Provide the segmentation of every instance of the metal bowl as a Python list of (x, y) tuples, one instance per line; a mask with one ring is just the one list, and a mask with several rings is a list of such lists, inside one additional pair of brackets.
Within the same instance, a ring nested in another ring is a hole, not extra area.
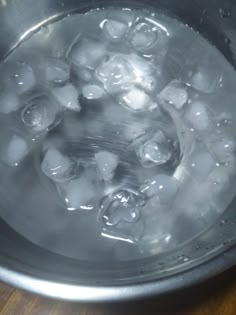
[[(208, 230), (194, 239), (187, 242), (177, 249), (167, 253), (135, 261), (113, 263), (95, 263), (73, 259), (58, 255), (45, 250), (25, 239), (8, 226), (2, 219), (0, 222), (0, 280), (10, 284), (33, 292), (51, 297), (77, 301), (118, 301), (155, 295), (159, 295), (195, 284), (224, 271), (234, 265), (236, 261), (236, 213), (235, 208), (236, 200), (234, 200), (214, 225)], [(236, 63), (236, 4), (230, 0), (149, 0), (143, 1), (69, 0), (64, 1), (56, 0), (23, 0), (19, 1), (9, 0), (0, 0), (0, 58), (3, 58), (33, 31), (37, 31), (44, 24), (58, 19), (62, 14), (76, 10), (85, 11), (95, 7), (105, 6), (108, 2), (110, 6), (147, 7), (157, 9), (184, 22), (198, 31), (221, 51), (230, 63), (235, 67)]]

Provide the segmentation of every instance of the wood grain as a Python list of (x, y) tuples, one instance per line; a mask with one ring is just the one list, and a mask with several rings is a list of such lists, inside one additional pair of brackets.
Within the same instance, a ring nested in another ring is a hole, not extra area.
[(52, 300), (14, 289), (4, 284), (0, 284), (0, 315), (127, 315), (141, 315), (145, 314), (150, 315), (154, 314), (161, 315), (236, 315), (236, 267), (220, 276), (196, 287), (161, 298), (157, 298), (148, 300), (125, 303), (88, 305), (84, 304), (72, 303)]

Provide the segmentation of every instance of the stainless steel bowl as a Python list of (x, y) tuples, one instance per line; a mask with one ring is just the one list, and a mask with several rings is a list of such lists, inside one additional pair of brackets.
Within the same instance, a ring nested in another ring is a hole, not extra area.
[[(236, 221), (235, 200), (230, 205), (221, 218), (207, 231), (196, 238), (184, 244), (179, 248), (168, 253), (141, 260), (118, 263), (112, 262), (104, 264), (76, 260), (51, 253), (37, 246), (25, 239), (13, 230), (1, 219), (0, 224), (0, 280), (21, 288), (40, 294), (52, 297), (80, 301), (118, 301), (161, 294), (189, 286), (213, 276), (234, 265), (236, 261)], [(109, 5), (114, 6), (145, 7), (156, 8), (178, 19), (196, 29), (220, 50), (234, 67), (236, 66), (236, 4), (230, 0), (148, 0), (144, 1), (68, 0), (63, 1), (57, 0), (23, 0), (19, 1), (11, 0), (0, 0), (0, 55), (2, 59), (23, 40), (43, 25), (59, 18), (62, 14), (76, 10), (85, 11), (95, 7)], [(179, 259), (182, 257), (188, 257), (188, 259)]]

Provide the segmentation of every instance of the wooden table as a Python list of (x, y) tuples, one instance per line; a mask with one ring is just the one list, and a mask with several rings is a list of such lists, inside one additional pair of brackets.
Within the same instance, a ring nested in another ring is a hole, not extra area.
[(151, 300), (107, 305), (102, 304), (98, 305), (86, 305), (75, 303), (69, 303), (51, 300), (37, 296), (18, 290), (12, 288), (4, 284), (0, 285), (0, 315), (90, 315), (137, 315), (141, 314), (152, 315), (156, 314), (159, 315), (236, 315), (236, 268), (231, 270), (216, 278), (192, 289), (160, 299), (156, 298)]

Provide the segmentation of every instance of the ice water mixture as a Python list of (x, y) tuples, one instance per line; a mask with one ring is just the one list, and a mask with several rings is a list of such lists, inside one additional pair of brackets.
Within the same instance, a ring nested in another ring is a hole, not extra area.
[(54, 23), (44, 26), (15, 49), (0, 65), (0, 183), (1, 217), (15, 230), (29, 240), (52, 252), (84, 260), (96, 261), (136, 259), (168, 251), (197, 236), (213, 224), (225, 210), (235, 195), (235, 159), (236, 75), (234, 70), (219, 51), (192, 29), (176, 20), (155, 12), (138, 9), (105, 8), (93, 10), (87, 13), (67, 15)]

